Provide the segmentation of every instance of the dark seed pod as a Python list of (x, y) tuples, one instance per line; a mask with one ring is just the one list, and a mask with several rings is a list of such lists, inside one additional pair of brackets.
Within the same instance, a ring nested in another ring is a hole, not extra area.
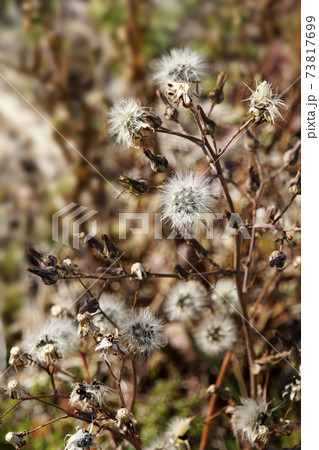
[(275, 251), (273, 252), (272, 252), (269, 258), (269, 263), (271, 268), (272, 267), (283, 268), (286, 262), (287, 258), (285, 254), (281, 251)]

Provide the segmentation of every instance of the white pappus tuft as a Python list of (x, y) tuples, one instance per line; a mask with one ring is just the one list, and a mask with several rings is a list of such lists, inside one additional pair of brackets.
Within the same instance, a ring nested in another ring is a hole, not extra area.
[(109, 131), (111, 135), (115, 136), (116, 143), (125, 147), (133, 147), (137, 148), (143, 137), (143, 130), (154, 131), (155, 127), (161, 125), (161, 119), (155, 115), (151, 114), (149, 109), (140, 105), (136, 100), (132, 98), (121, 100), (119, 103), (112, 107), (108, 114), (110, 127)]
[(92, 447), (98, 448), (101, 449), (101, 447), (93, 442), (97, 435), (92, 435), (92, 427), (91, 424), (88, 430), (84, 430), (79, 427), (76, 427), (77, 432), (75, 434), (71, 435), (67, 435), (66, 437), (70, 436), (68, 440), (65, 445), (65, 450), (74, 450), (83, 449), (88, 450)]
[(199, 326), (195, 335), (195, 339), (198, 346), (205, 354), (212, 356), (216, 356), (231, 348), (237, 339), (237, 334), (235, 322), (226, 316), (219, 316), (215, 315), (214, 317), (210, 317), (204, 320)]
[(164, 309), (170, 321), (178, 321), (185, 322), (199, 317), (206, 303), (206, 293), (203, 287), (199, 284), (195, 282), (190, 282), (186, 283), (182, 281), (178, 281), (170, 291), (166, 299)]
[(26, 336), (23, 342), (23, 349), (30, 354), (32, 359), (42, 364), (48, 364), (57, 362), (61, 359), (68, 353), (72, 352), (75, 348), (77, 343), (75, 326), (71, 320), (65, 317), (61, 317), (47, 323), (35, 334)]
[(93, 319), (93, 323), (100, 328), (108, 331), (112, 331), (115, 325), (120, 329), (128, 314), (128, 310), (126, 305), (124, 301), (116, 295), (112, 294), (107, 294), (103, 293), (100, 299), (99, 303), (101, 310), (105, 313), (107, 317), (111, 319), (113, 323), (109, 322), (103, 314), (96, 314)]
[(236, 285), (235, 281), (231, 278), (222, 278), (217, 281), (215, 286), (212, 292), (211, 297), (213, 303), (214, 309), (218, 314), (234, 314), (239, 308), (239, 303)]
[(141, 308), (138, 313), (133, 312), (127, 322), (121, 329), (124, 341), (127, 347), (132, 353), (141, 358), (145, 358), (150, 356), (156, 351), (167, 344), (167, 339), (162, 333), (164, 326), (164, 322), (153, 314), (149, 308)]
[(180, 448), (180, 444), (184, 446), (181, 448), (190, 448), (188, 442), (187, 434), (190, 427), (191, 422), (193, 419), (193, 417), (189, 417), (185, 418), (181, 417), (174, 417), (170, 422), (166, 431), (165, 435), (169, 443), (175, 446), (176, 449)]
[(207, 223), (204, 218), (204, 213), (212, 213), (212, 205), (219, 195), (212, 192), (211, 178), (205, 178), (190, 171), (185, 175), (177, 173), (162, 185), (160, 187), (161, 192), (160, 200), (162, 211), (162, 220), (169, 222), (173, 228), (185, 235), (189, 234), (195, 222), (199, 220), (208, 228)]
[(281, 96), (272, 90), (271, 84), (266, 81), (263, 81), (258, 85), (256, 81), (256, 90), (254, 91), (248, 87), (252, 94), (248, 100), (250, 100), (250, 106), (249, 113), (254, 119), (257, 123), (260, 119), (264, 119), (272, 125), (273, 125), (276, 118), (277, 117), (283, 118), (278, 108), (282, 108), (286, 109), (287, 105), (281, 100)]
[(69, 402), (71, 406), (79, 405), (83, 411), (102, 408), (106, 406), (111, 390), (106, 386), (101, 383), (94, 381), (90, 385), (84, 381), (81, 383), (76, 383), (73, 387)]
[(154, 72), (153, 77), (155, 82), (163, 89), (167, 88), (168, 83), (175, 84), (188, 84), (195, 93), (199, 93), (199, 87), (201, 82), (201, 78), (206, 72), (206, 65), (201, 54), (189, 48), (179, 49), (174, 47), (169, 53), (164, 55), (154, 63)]
[(268, 439), (268, 429), (265, 423), (271, 414), (267, 413), (268, 406), (266, 402), (261, 399), (254, 400), (249, 398), (245, 399), (241, 398), (241, 402), (242, 404), (236, 407), (231, 420), (237, 433), (240, 432), (243, 438), (248, 440), (252, 445), (258, 440), (266, 443)]

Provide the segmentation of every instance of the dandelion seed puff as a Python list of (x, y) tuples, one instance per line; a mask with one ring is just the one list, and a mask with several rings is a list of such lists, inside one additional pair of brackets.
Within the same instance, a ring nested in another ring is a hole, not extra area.
[(143, 107), (132, 98), (128, 98), (113, 106), (108, 114), (110, 127), (109, 131), (111, 135), (115, 136), (116, 143), (125, 147), (138, 147), (138, 143), (143, 139), (143, 130), (149, 130), (154, 132), (154, 127), (160, 125), (161, 121), (159, 117), (150, 114), (150, 109)]
[(268, 428), (264, 425), (270, 416), (267, 412), (268, 406), (266, 402), (261, 399), (254, 400), (249, 398), (241, 399), (241, 405), (237, 406), (232, 416), (231, 422), (233, 423), (235, 430), (241, 434), (243, 438), (248, 440), (252, 445), (258, 440), (263, 440), (265, 443), (265, 438), (267, 438)]
[(123, 338), (126, 345), (129, 350), (138, 357), (142, 358), (146, 358), (152, 355), (156, 351), (167, 344), (167, 339), (162, 333), (164, 326), (163, 321), (154, 315), (149, 308), (141, 308), (138, 313), (134, 312), (132, 314), (122, 329)]
[(174, 448), (179, 448), (179, 444), (183, 444), (188, 443), (187, 438), (187, 434), (189, 430), (191, 422), (193, 419), (193, 417), (184, 418), (182, 417), (174, 417), (170, 422), (168, 426), (167, 432), (165, 434), (166, 438), (170, 444), (177, 446)]
[(204, 218), (204, 213), (212, 213), (212, 207), (217, 197), (212, 191), (211, 179), (200, 176), (192, 172), (189, 172), (185, 175), (177, 173), (162, 185), (160, 187), (161, 193), (160, 200), (162, 211), (162, 220), (170, 223), (173, 228), (185, 235), (190, 233), (196, 221), (201, 221), (207, 228), (208, 226)]
[(108, 401), (111, 390), (106, 386), (101, 383), (94, 381), (91, 385), (83, 381), (82, 383), (77, 383), (73, 385), (73, 389), (69, 401), (71, 406), (79, 405), (83, 411), (102, 408), (106, 406)]
[(239, 303), (237, 291), (236, 284), (234, 280), (230, 278), (222, 278), (217, 281), (214, 289), (211, 295), (211, 298), (213, 303), (214, 309), (217, 313), (221, 315), (228, 314), (234, 314), (239, 308)]
[(257, 123), (260, 119), (264, 119), (272, 125), (273, 125), (276, 118), (277, 117), (283, 118), (279, 110), (279, 108), (287, 109), (287, 105), (281, 100), (281, 96), (272, 90), (271, 84), (266, 81), (262, 81), (258, 86), (256, 81), (256, 90), (254, 91), (248, 87), (252, 94), (249, 99), (250, 101), (250, 106), (249, 113), (254, 119)]
[(89, 430), (84, 430), (79, 427), (76, 427), (77, 432), (75, 434), (71, 435), (67, 435), (66, 437), (70, 436), (65, 445), (65, 450), (74, 450), (83, 449), (88, 450), (91, 448), (89, 447), (101, 448), (100, 446), (94, 443), (93, 442), (97, 435), (92, 435), (91, 432), (92, 427), (90, 425)]
[(235, 323), (231, 319), (226, 316), (217, 316), (206, 318), (199, 326), (195, 336), (196, 343), (201, 350), (208, 355), (215, 356), (221, 354), (233, 346), (237, 339), (237, 335)]
[(198, 87), (201, 82), (201, 78), (206, 72), (206, 65), (201, 54), (188, 48), (181, 49), (173, 48), (169, 54), (164, 55), (154, 63), (154, 73), (153, 77), (155, 82), (163, 89), (167, 88), (167, 83), (171, 82), (176, 83), (185, 83), (191, 86), (195, 92), (198, 92)]
[(60, 360), (68, 353), (72, 352), (75, 348), (77, 343), (75, 326), (71, 320), (67, 318), (61, 318), (46, 322), (43, 326), (39, 328), (38, 333), (27, 335), (23, 342), (23, 349), (31, 355), (32, 359), (42, 364), (54, 363)]
[(206, 293), (203, 287), (197, 283), (191, 282), (186, 283), (182, 281), (178, 281), (170, 291), (166, 299), (164, 309), (170, 321), (174, 321), (178, 320), (182, 322), (198, 318), (205, 306), (206, 300), (205, 302)]
[[(102, 295), (99, 301), (100, 307), (101, 309), (114, 323), (120, 329), (127, 317), (129, 313), (128, 309), (125, 303), (122, 299), (117, 296), (113, 294), (102, 294)], [(108, 331), (112, 331), (114, 327), (102, 314), (98, 314), (94, 316), (93, 320), (93, 324)]]

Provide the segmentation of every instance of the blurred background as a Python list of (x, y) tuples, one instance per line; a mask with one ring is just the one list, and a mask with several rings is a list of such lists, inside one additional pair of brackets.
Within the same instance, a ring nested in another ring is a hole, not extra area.
[[(79, 251), (52, 241), (51, 215), (71, 202), (97, 211), (98, 234), (107, 233), (125, 253), (123, 260), (127, 266), (139, 260), (154, 272), (171, 272), (178, 259), (177, 248), (193, 261), (189, 248), (181, 242), (153, 240), (152, 231), (148, 237), (128, 234), (128, 240), (118, 241), (118, 212), (159, 211), (151, 193), (142, 198), (127, 194), (119, 198), (109, 181), (121, 192), (122, 188), (115, 180), (117, 175), (145, 176), (154, 187), (165, 179), (165, 174), (154, 174), (141, 151), (118, 148), (108, 134), (107, 111), (115, 100), (128, 96), (135, 96), (163, 117), (164, 108), (158, 99), (151, 75), (152, 61), (173, 47), (190, 47), (203, 53), (209, 68), (207, 78), (203, 81), (204, 95), (200, 102), (205, 111), (209, 110), (208, 93), (214, 88), (219, 71), (226, 71), (229, 77), (224, 89), (225, 101), (214, 108), (212, 117), (218, 124), (216, 137), (220, 146), (227, 141), (247, 116), (248, 104), (243, 101), (250, 95), (245, 83), (254, 89), (256, 80), (266, 79), (282, 93), (289, 108), (275, 127), (264, 126), (257, 132), (263, 151), (261, 158), (266, 171), (274, 170), (283, 165), (283, 155), (300, 139), (300, 80), (295, 83), (300, 73), (300, 3), (296, 0), (221, 0), (217, 1), (205, 0), (1, 0), (0, 5), (1, 38), (0, 43), (0, 199), (0, 270), (2, 274), (0, 289), (2, 320), (0, 327), (0, 370), (7, 368), (8, 349), (20, 339), (24, 330), (41, 322), (54, 303), (71, 304), (82, 288), (65, 283), (64, 287), (46, 286), (25, 271), (24, 247), (29, 244), (41, 251), (53, 253), (61, 259), (71, 257), (85, 271), (92, 273), (102, 264), (83, 244)], [(218, 363), (199, 362), (190, 350), (185, 331), (180, 330), (179, 342), (170, 342), (170, 355), (177, 355), (179, 363), (174, 365), (166, 353), (149, 362), (147, 376), (141, 372), (140, 397), (136, 414), (142, 425), (142, 435), (149, 439), (162, 430), (170, 417), (177, 414), (202, 416), (207, 400), (204, 388), (217, 377)], [(289, 263), (286, 271), (271, 284), (269, 297), (255, 323), (258, 329), (266, 329), (267, 336), (282, 351), (286, 345), (271, 331), (276, 328), (298, 342), (299, 336), (299, 273), (293, 263), (299, 252), (299, 235), (295, 233), (287, 254)], [(199, 149), (192, 144), (162, 134), (152, 139), (151, 148), (167, 157), (171, 170), (192, 168), (204, 172), (206, 164)], [(271, 205), (281, 208), (289, 202), (288, 182), (298, 172), (293, 165), (266, 189), (259, 213), (262, 221)], [(256, 252), (254, 286), (249, 294), (253, 302), (269, 277), (268, 255), (275, 249), (274, 234), (264, 234)], [(239, 185), (245, 188), (251, 155), (243, 150), (243, 140), (238, 140), (221, 161), (224, 169), (231, 172)], [(159, 309), (172, 283), (169, 279), (155, 279), (144, 284), (139, 296), (139, 304)], [(232, 243), (218, 241), (204, 242), (217, 262), (227, 269), (232, 266)], [(28, 449), (55, 448), (70, 429), (42, 431), (41, 439), (34, 438)], [(281, 364), (273, 369), (274, 380), (269, 382), (269, 395), (277, 398), (291, 373), (290, 369)], [(225, 438), (223, 428), (217, 428), (210, 448), (236, 448), (230, 433)], [(109, 290), (117, 293), (130, 301), (134, 296), (134, 286), (127, 282), (110, 284)], [(299, 205), (296, 201), (281, 222), (282, 226), (299, 226)], [(25, 429), (34, 425), (33, 419), (17, 414), (11, 416), (10, 429)], [(234, 187), (232, 192), (239, 213), (247, 214), (247, 199)], [(298, 434), (278, 442), (278, 449), (298, 444)], [(187, 111), (180, 111), (180, 118), (189, 130), (195, 130)], [(196, 448), (202, 424), (195, 422), (193, 437)], [(218, 211), (223, 211), (226, 205), (221, 198)], [(90, 223), (85, 222), (82, 231), (89, 232)], [(267, 350), (260, 341), (260, 354)], [(39, 408), (38, 417), (47, 413)], [(9, 431), (4, 425), (0, 433)], [(207, 269), (203, 263), (198, 268)], [(168, 120), (166, 126), (173, 127)]]

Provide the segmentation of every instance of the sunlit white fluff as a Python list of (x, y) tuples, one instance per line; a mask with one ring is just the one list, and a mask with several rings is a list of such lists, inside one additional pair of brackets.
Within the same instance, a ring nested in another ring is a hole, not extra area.
[(188, 444), (187, 434), (189, 430), (191, 422), (193, 419), (193, 417), (174, 417), (170, 422), (167, 430), (165, 434), (166, 440), (177, 449), (181, 448), (179, 445), (183, 445), (182, 449), (183, 448), (188, 448), (187, 444)]
[(180, 83), (187, 83), (193, 88), (198, 91), (198, 86), (201, 81), (201, 77), (206, 73), (206, 65), (201, 54), (189, 48), (180, 49), (178, 48), (173, 48), (169, 53), (164, 55), (154, 63), (154, 73), (153, 77), (155, 82), (163, 89), (167, 89), (167, 82)]
[(248, 440), (252, 445), (258, 440), (266, 442), (268, 438), (268, 428), (264, 425), (270, 416), (267, 412), (268, 406), (266, 402), (261, 399), (254, 400), (249, 398), (243, 399), (242, 397), (240, 405), (236, 407), (231, 420), (234, 426), (235, 430), (241, 434), (243, 438)]
[(127, 348), (135, 355), (141, 358), (147, 358), (162, 347), (166, 345), (167, 341), (166, 337), (162, 333), (164, 326), (164, 322), (153, 314), (149, 308), (142, 308), (137, 312), (133, 312), (122, 328), (121, 333)]
[(200, 324), (195, 335), (195, 339), (198, 346), (205, 354), (212, 356), (216, 356), (221, 354), (233, 346), (237, 339), (237, 332), (235, 322), (227, 316), (219, 316), (215, 315), (214, 317), (208, 317), (202, 322)]
[(232, 314), (236, 313), (236, 310), (239, 310), (239, 303), (237, 291), (236, 286), (236, 282), (231, 278), (222, 278), (217, 281), (215, 286), (212, 292), (211, 297), (213, 304), (214, 309), (219, 315), (226, 314)]
[(184, 322), (198, 318), (202, 312), (206, 302), (205, 300), (206, 294), (205, 290), (199, 283), (191, 282), (186, 283), (182, 281), (178, 281), (171, 289), (166, 299), (164, 309), (170, 321), (178, 320)]
[(211, 179), (196, 174), (190, 171), (185, 175), (177, 172), (160, 186), (161, 195), (160, 200), (162, 211), (162, 220), (169, 222), (173, 228), (186, 235), (190, 233), (196, 221), (201, 221), (207, 228), (208, 226), (204, 218), (204, 214), (213, 212), (212, 207), (217, 197), (215, 186), (214, 185), (215, 195), (213, 191), (213, 185), (210, 183)]
[(84, 381), (83, 382), (74, 384), (73, 389), (71, 393), (69, 402), (71, 406), (77, 405), (84, 411), (95, 409), (103, 408), (107, 403), (111, 390), (106, 386), (101, 383), (95, 381), (89, 384)]
[(283, 118), (278, 108), (287, 108), (286, 104), (281, 100), (281, 96), (272, 90), (271, 83), (264, 81), (258, 84), (256, 83), (256, 90), (254, 91), (248, 87), (251, 92), (249, 114), (254, 118), (256, 122), (263, 119), (273, 125), (276, 118), (277, 117)]
[(46, 322), (35, 334), (27, 334), (23, 342), (23, 350), (31, 355), (34, 360), (42, 364), (56, 363), (68, 353), (73, 351), (75, 349), (77, 341), (76, 336), (76, 330), (73, 322), (69, 318), (61, 317), (51, 321)]
[(76, 427), (77, 432), (75, 434), (71, 435), (67, 435), (66, 437), (70, 436), (65, 445), (65, 450), (74, 450), (83, 449), (88, 450), (91, 448), (89, 447), (101, 448), (100, 446), (94, 443), (93, 442), (97, 435), (92, 435), (91, 432), (90, 428), (93, 428), (89, 426), (89, 430), (84, 430), (79, 427)]
[(145, 120), (145, 116), (149, 115), (149, 110), (147, 108), (143, 107), (132, 98), (128, 98), (121, 101), (113, 106), (108, 114), (109, 122), (109, 131), (111, 135), (115, 136), (116, 143), (125, 147), (138, 147), (137, 143), (142, 139), (143, 134), (143, 130), (153, 130), (151, 126)]

